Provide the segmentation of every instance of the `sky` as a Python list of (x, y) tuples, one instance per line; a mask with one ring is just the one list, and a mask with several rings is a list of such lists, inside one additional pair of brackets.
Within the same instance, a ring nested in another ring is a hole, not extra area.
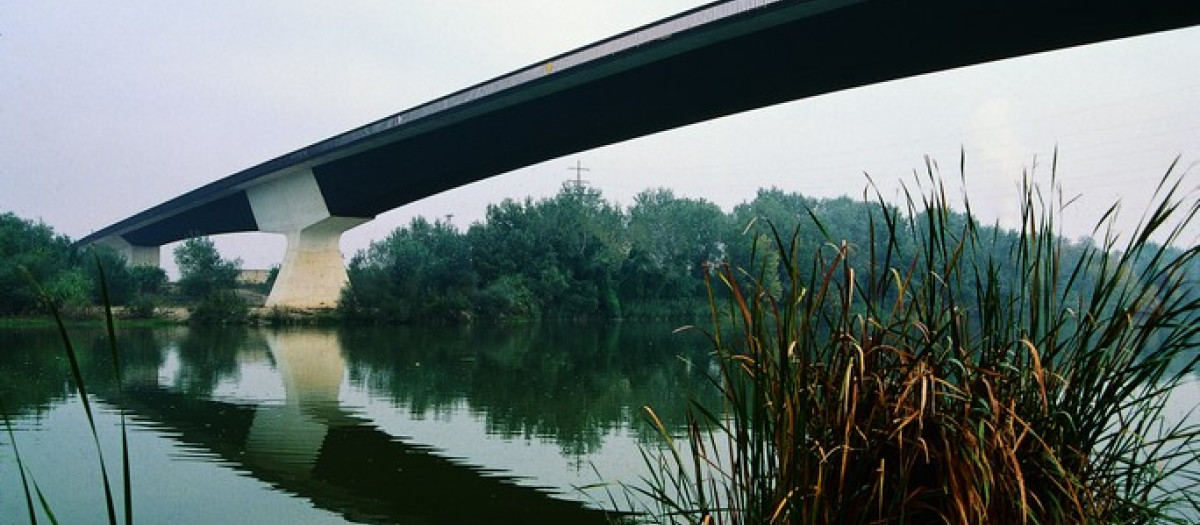
[[(172, 1), (0, 0), (0, 211), (42, 221), (75, 239), (195, 188), (312, 143), (560, 53), (705, 3), (685, 0), (441, 0), (358, 0), (351, 2), (296, 0), (182, 0)], [(1200, 171), (1200, 27), (940, 72), (791, 102), (550, 160), (403, 206), (343, 235), (342, 250), (347, 258), (417, 216), (451, 219), (460, 229), (484, 218), (487, 206), (504, 198), (547, 197), (557, 192), (577, 162), (590, 170), (584, 176), (611, 201), (627, 207), (644, 188), (669, 187), (678, 195), (709, 200), (727, 209), (752, 198), (759, 187), (774, 187), (818, 197), (862, 196), (869, 174), (889, 199), (898, 199), (900, 183), (914, 186), (928, 156), (957, 191), (960, 174), (974, 209), (984, 220), (1016, 225), (1019, 182), (1025, 173), (1047, 187), (1055, 148), (1058, 152), (1058, 179), (1068, 197), (1081, 195), (1066, 211), (1065, 235), (1087, 235), (1103, 209), (1120, 199), (1123, 229), (1133, 227), (1159, 178), (1177, 156), (1189, 191), (1196, 192)], [(253, 232), (213, 237), (224, 256), (241, 258), (245, 268), (266, 268), (283, 260), (283, 237)], [(172, 244), (161, 255), (170, 271)], [(1193, 232), (1183, 243), (1195, 244), (1200, 237)], [(959, 174), (960, 153), (965, 155), (965, 173)]]

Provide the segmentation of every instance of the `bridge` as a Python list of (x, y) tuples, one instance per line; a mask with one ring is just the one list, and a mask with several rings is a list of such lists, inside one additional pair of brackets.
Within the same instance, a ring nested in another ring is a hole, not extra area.
[(1200, 2), (1189, 0), (1120, 1), (1114, 0), (729, 0), (715, 2), (556, 56), (267, 161), (194, 190), (90, 234), (78, 244), (103, 243), (121, 250), (132, 264), (158, 264), (161, 245), (195, 236), (254, 231), (285, 234), (288, 248), (267, 305), (296, 308), (332, 308), (347, 278), (338, 244), (342, 233), (389, 210), (440, 192), (549, 159), (727, 115), (839, 90), (1011, 57), (1200, 24)]

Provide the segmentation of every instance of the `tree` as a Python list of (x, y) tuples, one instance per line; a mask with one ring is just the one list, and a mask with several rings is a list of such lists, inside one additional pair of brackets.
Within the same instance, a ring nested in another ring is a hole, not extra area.
[(182, 275), (178, 284), (182, 295), (196, 302), (189, 318), (192, 323), (211, 324), (240, 323), (246, 319), (249, 309), (245, 300), (236, 293), (237, 277), (241, 264), (241, 259), (227, 260), (221, 258), (212, 241), (204, 236), (187, 240), (174, 250), (175, 259)]
[(555, 256), (555, 265), (542, 274), (542, 282), (560, 289), (557, 294), (548, 289), (543, 295), (547, 306), (552, 305), (559, 317), (570, 318), (585, 317), (616, 318), (621, 316), (621, 309), (615, 283), (617, 273), (629, 251), (622, 212), (604, 199), (599, 191), (588, 187), (565, 185), (554, 198), (539, 203), (537, 216), (541, 219), (541, 239)]
[[(41, 222), (22, 219), (11, 213), (0, 214), (0, 291), (0, 315), (15, 315), (39, 312), (44, 308), (43, 299), (54, 301), (59, 307), (86, 303), (90, 282), (75, 266), (78, 258), (67, 237), (55, 234), (51, 227)], [(33, 279), (48, 295), (40, 297), (28, 278)]]
[(347, 317), (404, 323), (416, 321), (452, 322), (460, 319), (471, 310), (470, 298), (475, 289), (475, 275), (471, 265), (470, 251), (465, 238), (452, 225), (439, 221), (432, 224), (422, 217), (417, 217), (406, 227), (398, 228), (382, 241), (374, 242), (366, 250), (355, 255), (349, 266), (350, 284), (344, 291), (338, 306)]
[(159, 295), (166, 291), (166, 288), (169, 281), (166, 273), (163, 269), (157, 266), (134, 266), (129, 268), (130, 278), (133, 284), (134, 294), (138, 296), (154, 296)]
[(202, 300), (218, 290), (231, 290), (236, 287), (236, 280), (241, 264), (241, 259), (229, 260), (222, 259), (213, 242), (208, 237), (199, 237), (186, 240), (174, 250), (175, 260), (182, 274), (178, 283), (180, 292), (184, 297), (194, 300)]
[(671, 190), (659, 188), (644, 191), (637, 195), (629, 210), (628, 234), (632, 248), (620, 271), (622, 301), (627, 307), (636, 305), (642, 316), (686, 316), (704, 308), (706, 297), (703, 278), (707, 263), (724, 259), (725, 241), (731, 230), (728, 218), (718, 206), (710, 202), (676, 197)]
[[(126, 305), (134, 298), (136, 285), (131, 269), (123, 256), (111, 247), (97, 244), (87, 247), (80, 259), (81, 268), (92, 284), (89, 294), (92, 302), (100, 304), (103, 298), (101, 287), (102, 281), (105, 286), (110, 305)], [(104, 281), (100, 279), (99, 273), (102, 268), (104, 273)]]
[[(557, 318), (620, 317), (621, 309), (614, 278), (628, 254), (623, 215), (619, 209), (604, 200), (599, 191), (584, 187), (565, 186), (555, 197), (535, 202), (529, 199), (522, 202), (508, 200), (488, 208), (486, 223), (473, 225), (468, 233), (472, 257), (478, 271), (485, 301), (487, 305), (505, 305), (499, 294), (509, 291), (519, 294), (520, 300), (512, 302), (521, 312), (529, 308), (528, 300), (533, 300), (540, 315)], [(500, 316), (517, 315), (515, 311)]]

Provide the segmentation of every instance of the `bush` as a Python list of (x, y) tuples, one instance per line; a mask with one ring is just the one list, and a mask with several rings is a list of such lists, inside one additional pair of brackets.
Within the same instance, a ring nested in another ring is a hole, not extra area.
[(540, 305), (535, 295), (525, 284), (523, 279), (518, 276), (503, 276), (493, 282), (483, 290), (477, 293), (474, 302), (480, 316), (484, 318), (502, 320), (532, 320), (540, 318)]
[(1182, 512), (1200, 513), (1193, 496), (1200, 487), (1200, 425), (1163, 420), (1169, 393), (1196, 369), (1200, 339), (1200, 302), (1187, 279), (1200, 249), (1174, 250), (1148, 242), (1153, 234), (1174, 242), (1195, 217), (1200, 203), (1177, 199), (1178, 182), (1170, 186), (1129, 243), (1119, 248), (1111, 234), (1100, 247), (1088, 247), (1073, 265), (1062, 266), (1064, 242), (1054, 231), (1056, 217), (1028, 187), (1023, 196), (1023, 227), (1013, 243), (996, 247), (1002, 236), (982, 237), (969, 214), (964, 224), (953, 224), (941, 187), (922, 200), (925, 209), (872, 218), (870, 236), (890, 237), (889, 247), (910, 240), (918, 247), (916, 258), (887, 265), (891, 252), (856, 253), (843, 241), (807, 262), (796, 257), (796, 237), (775, 236), (771, 251), (786, 271), (781, 287), (770, 283), (770, 269), (754, 264), (743, 270), (724, 265), (710, 288), (729, 292), (729, 305), (712, 304), (711, 338), (720, 370), (713, 380), (724, 395), (723, 407), (696, 406), (690, 414), (683, 448), (649, 409), (666, 448), (643, 451), (649, 473), (645, 486), (630, 489), (649, 498), (647, 511), (659, 522), (724, 523), (1188, 523)]
[(51, 227), (41, 222), (22, 219), (11, 213), (0, 213), (0, 291), (0, 315), (21, 315), (48, 311), (45, 302), (45, 297), (30, 285), (30, 279), (43, 285), (57, 305), (75, 309), (80, 306), (81, 299), (85, 300), (90, 285), (76, 267), (77, 255), (70, 247), (70, 241), (67, 237), (56, 234)]
[(241, 259), (226, 260), (221, 257), (213, 242), (208, 237), (197, 237), (186, 240), (174, 250), (175, 259), (181, 274), (178, 284), (180, 293), (187, 298), (205, 300), (215, 292), (225, 290), (231, 290), (237, 287), (237, 276), (241, 266)]
[(246, 301), (233, 290), (215, 290), (198, 303), (191, 311), (188, 322), (199, 324), (240, 324), (246, 322), (249, 314), (249, 307)]
[(152, 296), (144, 295), (138, 295), (133, 298), (126, 307), (126, 312), (128, 317), (136, 319), (149, 319), (153, 318), (157, 307), (157, 302)]

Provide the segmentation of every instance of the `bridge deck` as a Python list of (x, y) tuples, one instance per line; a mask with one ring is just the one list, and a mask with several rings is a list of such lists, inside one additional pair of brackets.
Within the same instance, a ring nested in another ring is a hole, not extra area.
[(436, 193), (559, 156), (747, 110), (849, 88), (1020, 55), (1200, 24), (1200, 1), (1162, 0), (1150, 3), (1104, 0), (1093, 1), (831, 0), (735, 0), (710, 4), (532, 65), (281, 156), (202, 187), (98, 231), (78, 241), (85, 244), (116, 235), (136, 246), (155, 246), (197, 235), (259, 230), (244, 190), (254, 185), (297, 170), (312, 170), (331, 215), (367, 218)]

